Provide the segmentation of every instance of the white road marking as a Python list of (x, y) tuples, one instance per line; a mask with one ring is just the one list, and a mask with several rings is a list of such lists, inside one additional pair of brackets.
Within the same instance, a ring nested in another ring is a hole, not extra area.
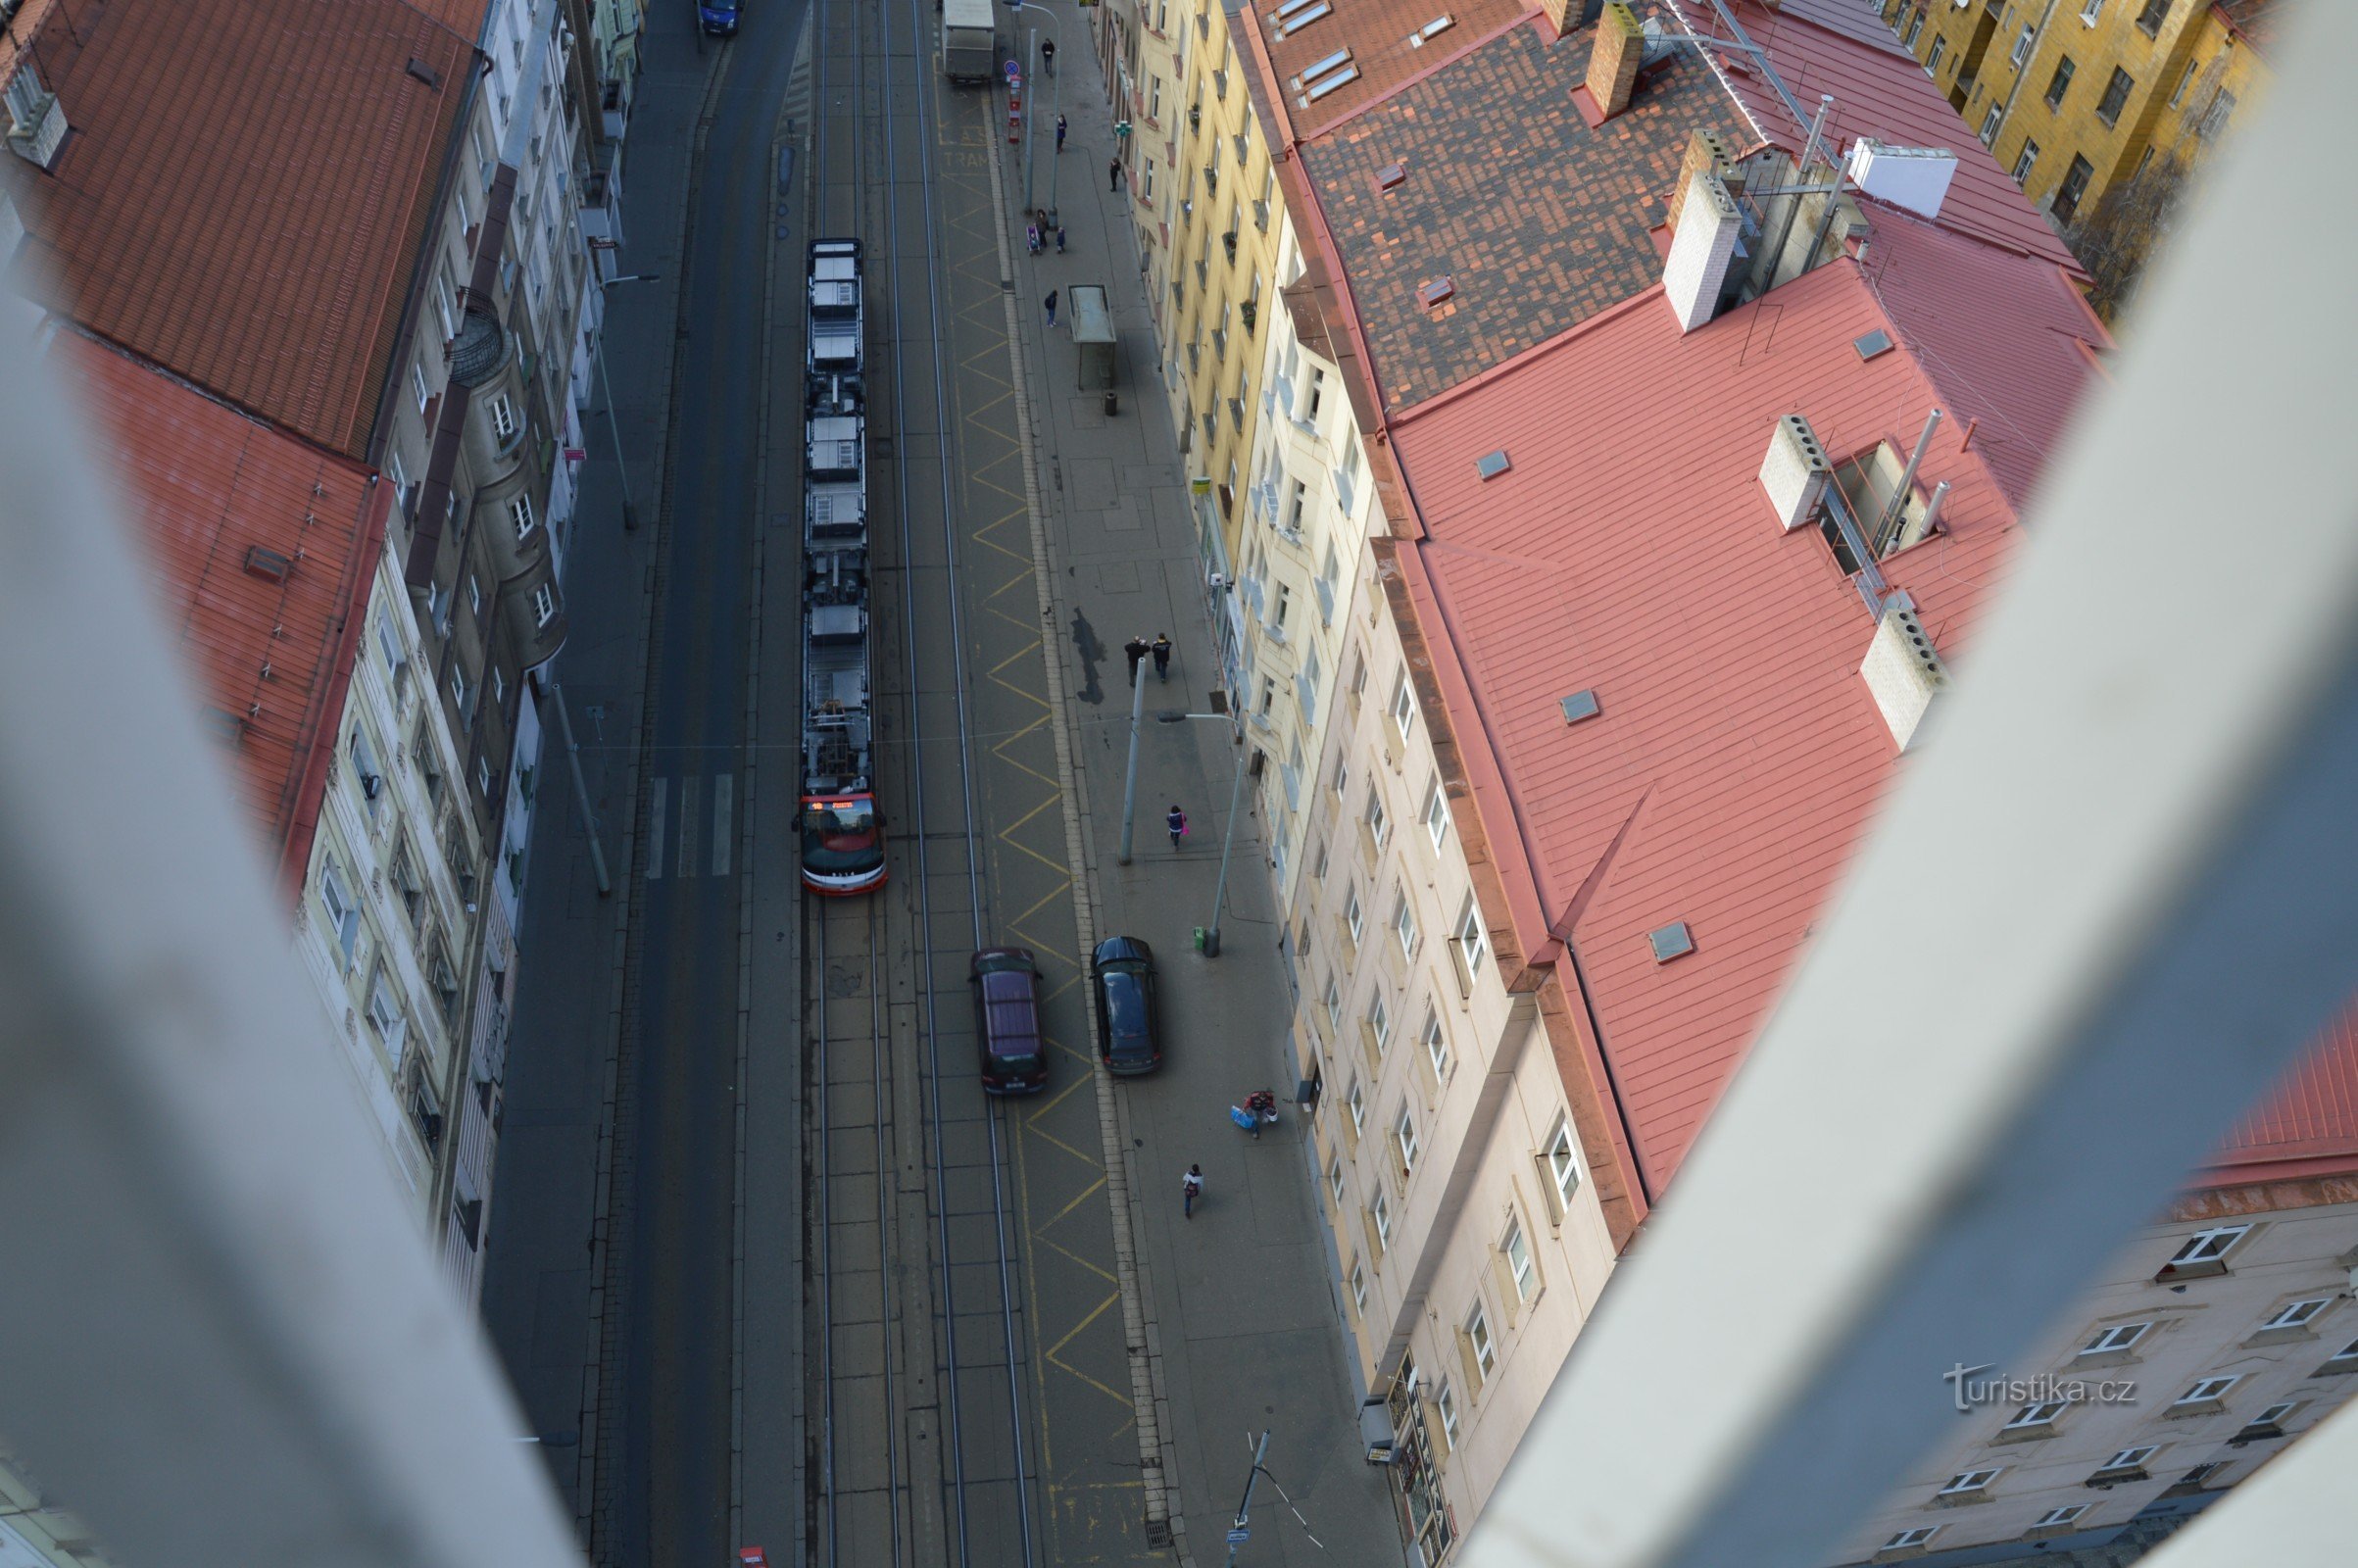
[(716, 776), (713, 783), (713, 817), (712, 875), (725, 876), (730, 871), (732, 840), (731, 822), (733, 800), (733, 776), (725, 773)]
[(687, 877), (696, 875), (699, 780), (693, 777), (682, 780), (680, 788), (678, 876)]
[(647, 876), (649, 880), (661, 879), (663, 873), (663, 852), (666, 836), (665, 830), (668, 781), (659, 778), (654, 784), (652, 810), (652, 827), (649, 844)]

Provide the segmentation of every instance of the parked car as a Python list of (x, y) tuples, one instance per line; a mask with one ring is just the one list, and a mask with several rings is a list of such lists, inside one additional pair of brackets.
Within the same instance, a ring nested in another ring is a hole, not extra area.
[(1048, 1080), (1048, 1063), (1041, 1030), (1038, 988), (1040, 972), (1032, 953), (1019, 947), (996, 947), (975, 952), (970, 963), (970, 987), (974, 1000), (981, 1083), (987, 1095), (1028, 1094), (1044, 1089)]
[(1162, 1060), (1155, 1025), (1156, 983), (1152, 949), (1142, 940), (1117, 935), (1098, 944), (1092, 955), (1092, 973), (1098, 996), (1099, 1052), (1109, 1072), (1119, 1075), (1143, 1074), (1154, 1070)]

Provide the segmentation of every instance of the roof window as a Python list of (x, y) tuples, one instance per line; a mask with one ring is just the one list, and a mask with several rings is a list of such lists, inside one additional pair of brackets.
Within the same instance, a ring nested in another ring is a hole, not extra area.
[(1862, 361), (1871, 361), (1894, 347), (1890, 334), (1880, 327), (1853, 341), (1853, 346)]
[(1477, 460), (1477, 468), (1480, 479), (1487, 481), (1508, 471), (1511, 467), (1511, 462), (1507, 453), (1501, 449), (1488, 454)]
[(1601, 710), (1594, 689), (1585, 689), (1560, 699), (1560, 706), (1568, 724), (1575, 724), (1597, 715)]
[(1319, 20), (1333, 13), (1332, 0), (1287, 0), (1267, 18), (1273, 31), (1281, 41)]
[(1449, 275), (1445, 274), (1429, 281), (1419, 288), (1418, 297), (1421, 304), (1429, 310), (1437, 307), (1452, 297), (1454, 292), (1453, 282)]
[(1305, 107), (1358, 77), (1359, 73), (1352, 63), (1352, 51), (1346, 46), (1322, 58), (1294, 78), (1293, 84), (1302, 95), (1297, 100), (1300, 107)]
[(1376, 176), (1376, 184), (1379, 192), (1387, 192), (1404, 182), (1405, 176), (1404, 163), (1396, 162), (1385, 166), (1378, 171)]
[(1454, 17), (1445, 13), (1416, 31), (1410, 34), (1407, 41), (1412, 48), (1419, 48), (1454, 24)]
[(1647, 938), (1656, 963), (1665, 963), (1695, 951), (1695, 944), (1688, 922), (1678, 920), (1650, 931)]

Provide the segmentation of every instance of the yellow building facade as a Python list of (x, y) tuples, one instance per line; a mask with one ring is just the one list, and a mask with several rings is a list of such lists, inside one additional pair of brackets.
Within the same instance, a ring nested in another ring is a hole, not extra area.
[(1970, 128), (2066, 235), (2093, 276), (2095, 302), (2108, 313), (2123, 300), (2184, 181), (2261, 94), (2269, 75), (2263, 54), (2275, 9), (2265, 0), (2208, 4), (2201, 0), (1889, 0), (1884, 15)]

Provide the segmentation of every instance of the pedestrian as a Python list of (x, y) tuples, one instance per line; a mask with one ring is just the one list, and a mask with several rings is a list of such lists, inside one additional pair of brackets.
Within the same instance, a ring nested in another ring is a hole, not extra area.
[(1056, 52), (1056, 45), (1053, 39), (1042, 40), (1041, 53), (1046, 74), (1053, 75), (1055, 72), (1054, 64)]
[(1047, 325), (1052, 328), (1055, 326), (1059, 291), (1052, 289), (1045, 299)]
[(1121, 186), (1122, 174), (1122, 164), (1117, 156), (1109, 162), (1109, 192), (1118, 192)]
[(1188, 830), (1186, 814), (1175, 802), (1166, 815), (1166, 823), (1173, 849), (1177, 850)]
[(1159, 679), (1167, 683), (1169, 663), (1173, 646), (1167, 634), (1159, 633), (1151, 646), (1154, 665)]
[(1064, 226), (1059, 223), (1056, 226), (1055, 233), (1056, 249), (1058, 254), (1064, 253), (1066, 246), (1066, 238)]
[(1059, 112), (1056, 118), (1055, 130), (1056, 152), (1060, 154), (1066, 138), (1067, 130), (1067, 121), (1065, 116)]
[(1149, 644), (1142, 638), (1134, 636), (1122, 646), (1128, 661), (1128, 671), (1131, 686), (1137, 684), (1140, 665), (1149, 650)]
[(1042, 247), (1041, 229), (1036, 222), (1027, 226), (1027, 246), (1029, 254), (1036, 256), (1041, 253)]
[(1183, 1178), (1183, 1216), (1192, 1220), (1193, 1203), (1202, 1196), (1204, 1188), (1204, 1177), (1199, 1163), (1191, 1163), (1190, 1169)]

